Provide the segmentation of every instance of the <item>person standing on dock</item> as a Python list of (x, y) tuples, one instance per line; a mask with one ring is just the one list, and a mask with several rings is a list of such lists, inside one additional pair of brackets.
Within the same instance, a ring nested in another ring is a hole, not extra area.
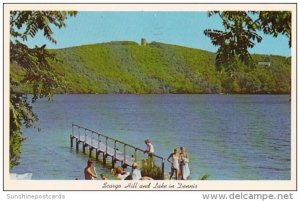
[(180, 165), (181, 179), (186, 180), (188, 179), (190, 175), (190, 171), (188, 163), (189, 161), (188, 153), (186, 151), (184, 147), (180, 147)]
[(173, 175), (175, 171), (176, 180), (179, 180), (180, 169), (179, 164), (180, 156), (177, 150), (177, 148), (175, 148), (173, 152), (174, 153), (171, 153), (167, 160), (167, 161), (171, 163), (171, 171), (169, 180), (171, 180), (173, 176)]
[(95, 180), (93, 179), (97, 178), (97, 174), (95, 169), (93, 165), (94, 163), (95, 162), (91, 159), (89, 159), (87, 163), (87, 167), (84, 169), (85, 179), (86, 180)]
[(147, 139), (144, 141), (147, 147), (146, 151), (143, 153), (147, 153), (148, 155), (147, 163), (150, 164), (153, 168), (154, 166), (154, 159), (153, 161), (154, 148), (150, 140), (148, 139)]
[(148, 153), (150, 159), (151, 157), (152, 159), (152, 155), (154, 152), (154, 148), (150, 140), (148, 139), (147, 139), (144, 141), (147, 147), (146, 151), (144, 152), (147, 153)]

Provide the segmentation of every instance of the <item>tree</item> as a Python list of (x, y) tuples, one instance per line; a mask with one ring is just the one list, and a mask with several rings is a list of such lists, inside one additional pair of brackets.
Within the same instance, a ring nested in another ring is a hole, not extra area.
[(289, 40), (288, 44), (291, 48), (291, 12), (287, 11), (259, 11), (261, 12), (253, 11), (223, 11), (225, 12), (217, 11), (212, 11), (208, 13), (209, 16), (218, 15), (221, 19), (225, 30), (219, 30), (205, 29), (204, 34), (210, 38), (213, 45), (218, 46), (215, 64), (217, 69), (221, 69), (223, 68), (230, 73), (236, 69), (234, 64), (239, 60), (240, 61), (248, 66), (252, 66), (252, 60), (248, 49), (254, 47), (256, 43), (260, 43), (263, 38), (257, 33), (262, 30), (264, 34), (268, 34), (276, 37), (280, 34), (287, 36)]
[(30, 48), (24, 43), (30, 38), (35, 37), (40, 30), (46, 38), (51, 42), (56, 44), (56, 41), (53, 37), (52, 27), (56, 27), (60, 28), (65, 27), (65, 20), (70, 16), (74, 16), (78, 13), (75, 11), (62, 12), (54, 11), (11, 11), (10, 16), (10, 63), (14, 65), (18, 65), (24, 73), (24, 75), (20, 83), (10, 78), (10, 162), (10, 168), (19, 164), (19, 160), (21, 152), (21, 145), (24, 140), (22, 132), (22, 124), (26, 127), (31, 127), (38, 119), (37, 115), (33, 112), (27, 95), (17, 90), (19, 84), (24, 83), (29, 84), (32, 88), (32, 102), (35, 102), (39, 98), (47, 97), (49, 99), (51, 98), (53, 90), (61, 85), (60, 76), (54, 72), (54, 67), (50, 65), (50, 60), (55, 61), (55, 55), (51, 53), (46, 49), (46, 45), (36, 46), (34, 48)]

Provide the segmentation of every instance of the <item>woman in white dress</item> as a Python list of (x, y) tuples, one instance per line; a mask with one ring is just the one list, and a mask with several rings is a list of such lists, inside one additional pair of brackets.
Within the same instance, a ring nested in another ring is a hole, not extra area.
[(170, 155), (167, 160), (167, 161), (171, 163), (171, 170), (170, 179), (169, 177), (170, 181), (173, 176), (173, 175), (175, 171), (176, 180), (180, 179), (179, 178), (180, 170), (179, 166), (179, 162), (180, 156), (177, 150), (178, 149), (174, 149), (174, 152), (170, 154)]
[(180, 147), (180, 165), (181, 177), (183, 180), (187, 180), (189, 178), (190, 174), (190, 170), (188, 165), (189, 159), (188, 155), (185, 149), (183, 148), (185, 147)]

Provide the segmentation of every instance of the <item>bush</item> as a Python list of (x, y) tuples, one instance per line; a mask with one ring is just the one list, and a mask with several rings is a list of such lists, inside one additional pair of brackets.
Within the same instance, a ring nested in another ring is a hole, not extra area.
[(142, 176), (147, 176), (153, 178), (155, 180), (163, 180), (163, 176), (162, 173), (161, 168), (154, 164), (154, 163), (153, 159), (149, 158), (150, 159), (143, 159), (142, 161), (141, 168), (141, 172)]
[(208, 173), (204, 174), (201, 178), (200, 176), (200, 180), (208, 180), (209, 174)]

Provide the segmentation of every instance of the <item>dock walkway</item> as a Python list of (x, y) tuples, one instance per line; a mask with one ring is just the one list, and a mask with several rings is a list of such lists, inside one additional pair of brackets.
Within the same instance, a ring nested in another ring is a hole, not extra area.
[[(107, 166), (106, 162), (108, 158), (111, 158), (111, 162), (112, 166), (110, 167), (114, 168), (116, 163), (119, 162), (123, 165), (132, 166), (133, 162), (141, 160), (145, 153), (145, 150), (142, 149), (129, 144), (118, 140), (81, 126), (80, 125), (72, 124), (72, 132), (70, 136), (70, 140), (71, 148), (73, 148), (74, 144), (74, 139), (76, 144), (76, 151), (79, 151), (80, 147), (82, 147), (83, 154), (84, 152), (85, 154), (87, 149), (89, 151), (89, 155), (91, 158), (95, 149), (96, 160), (99, 160), (102, 154), (103, 165)], [(164, 174), (164, 166), (165, 159), (158, 155), (152, 153), (152, 158), (156, 161), (160, 161), (162, 173), (162, 177)], [(129, 156), (128, 153), (133, 153)]]

